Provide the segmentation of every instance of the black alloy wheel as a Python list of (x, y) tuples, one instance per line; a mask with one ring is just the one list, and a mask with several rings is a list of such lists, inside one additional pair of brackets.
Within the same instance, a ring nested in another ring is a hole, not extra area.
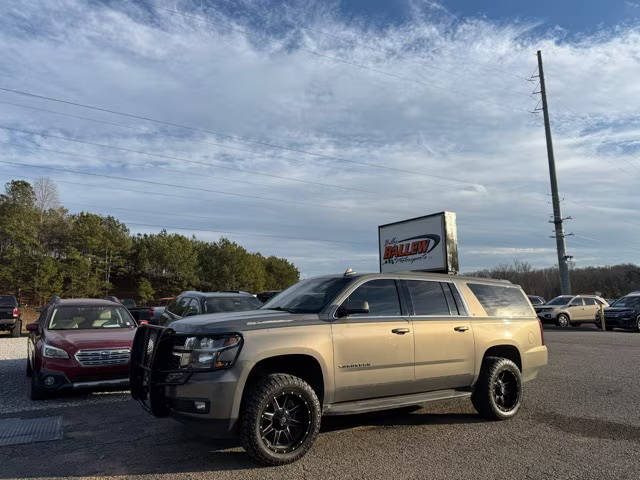
[(304, 456), (311, 447), (320, 429), (322, 408), (316, 392), (305, 380), (290, 374), (280, 373), (272, 373), (264, 376), (248, 387), (242, 407), (239, 429), (242, 446), (253, 459), (262, 464), (272, 466), (290, 463)]
[(518, 380), (512, 371), (508, 370), (503, 370), (496, 376), (493, 387), (493, 396), (496, 406), (502, 411), (506, 413), (510, 412), (520, 402), (520, 390)]
[(272, 399), (264, 408), (261, 415), (260, 435), (262, 440), (268, 449), (276, 453), (288, 453), (300, 446), (308, 435), (311, 428), (311, 409), (307, 400), (298, 393), (290, 392), (283, 392)]

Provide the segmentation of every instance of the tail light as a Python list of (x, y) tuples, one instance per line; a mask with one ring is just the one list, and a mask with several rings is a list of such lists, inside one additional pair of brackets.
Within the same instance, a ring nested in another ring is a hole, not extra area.
[(13, 317), (16, 318), (18, 317), (19, 313), (18, 314), (18, 310), (19, 309), (15, 308), (13, 310)]
[(539, 329), (540, 327), (541, 343), (543, 345), (545, 345), (544, 336), (543, 324), (542, 323), (540, 319), (538, 317)]
[(143, 320), (139, 322), (139, 325), (145, 325), (149, 324), (149, 322), (145, 320)]

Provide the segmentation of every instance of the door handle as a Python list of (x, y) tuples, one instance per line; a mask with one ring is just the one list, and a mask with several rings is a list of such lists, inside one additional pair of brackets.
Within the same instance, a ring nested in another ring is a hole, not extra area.
[(394, 328), (396, 329), (392, 329), (392, 333), (400, 335), (403, 335), (410, 332), (410, 329), (408, 328)]
[(454, 327), (454, 330), (458, 332), (464, 332), (470, 329), (466, 326), (456, 326), (458, 327)]

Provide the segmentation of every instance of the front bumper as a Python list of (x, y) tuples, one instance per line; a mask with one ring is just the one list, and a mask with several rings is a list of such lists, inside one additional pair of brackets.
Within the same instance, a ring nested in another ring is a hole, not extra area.
[(547, 311), (535, 312), (537, 313), (537, 317), (541, 320), (542, 323), (551, 323), (556, 321), (557, 314), (555, 311), (551, 310), (552, 311)]
[[(34, 372), (38, 383), (41, 387), (49, 391), (54, 392), (68, 390), (74, 390), (91, 389), (96, 390), (101, 389), (124, 388), (128, 388), (129, 384), (129, 378), (127, 377), (104, 379), (99, 379), (87, 381), (71, 381), (64, 372), (52, 370), (43, 369), (38, 372)], [(49, 385), (44, 381), (48, 377), (53, 378), (53, 383)]]
[[(635, 316), (625, 317), (605, 317), (605, 323), (606, 327), (630, 328), (634, 328), (633, 327), (635, 323)], [(599, 318), (598, 321), (599, 323)]]
[(186, 371), (176, 367), (171, 358), (175, 332), (169, 328), (150, 325), (145, 325), (138, 328), (134, 341), (131, 356), (130, 384), (132, 397), (140, 402), (145, 409), (155, 416), (160, 417), (170, 416), (203, 434), (216, 438), (226, 438), (235, 436), (235, 429), (237, 422), (237, 415), (233, 415), (233, 408), (239, 382), (235, 368), (209, 371)]

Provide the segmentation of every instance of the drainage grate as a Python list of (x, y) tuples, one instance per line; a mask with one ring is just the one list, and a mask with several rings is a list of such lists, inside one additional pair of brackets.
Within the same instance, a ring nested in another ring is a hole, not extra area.
[(47, 417), (27, 419), (12, 418), (0, 420), (0, 446), (13, 445), (62, 439), (62, 416), (55, 416), (53, 417)]

